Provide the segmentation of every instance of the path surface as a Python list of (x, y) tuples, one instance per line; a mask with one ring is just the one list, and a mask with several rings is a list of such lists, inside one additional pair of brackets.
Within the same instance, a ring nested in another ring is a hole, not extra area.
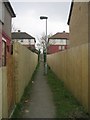
[(25, 109), (29, 110), (24, 113), (26, 114), (23, 114), (23, 118), (55, 118), (55, 107), (53, 102), (52, 93), (47, 83), (46, 76), (44, 74), (44, 69), (43, 62), (41, 62), (36, 74), (34, 78), (35, 79), (33, 85), (34, 83), (32, 90), (31, 95), (30, 99), (31, 97), (31, 102), (29, 103), (27, 108)]

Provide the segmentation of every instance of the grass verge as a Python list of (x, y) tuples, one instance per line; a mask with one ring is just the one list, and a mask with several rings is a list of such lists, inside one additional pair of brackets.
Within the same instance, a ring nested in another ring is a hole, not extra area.
[(25, 100), (26, 102), (30, 100), (31, 91), (33, 84), (32, 85), (33, 82), (31, 81), (34, 81), (34, 77), (36, 73), (39, 66), (39, 64), (38, 64), (35, 70), (29, 83), (25, 89), (22, 97), (20, 102), (16, 105), (16, 108), (12, 116), (12, 118), (21, 118), (22, 116), (23, 107), (25, 103)]
[(85, 118), (89, 119), (89, 117), (85, 111), (83, 107), (83, 106), (80, 105), (77, 101), (65, 87), (63, 81), (59, 80), (57, 76), (49, 69), (48, 68), (48, 72), (47, 77), (48, 83), (51, 89), (53, 94), (53, 98), (56, 109), (56, 118)]

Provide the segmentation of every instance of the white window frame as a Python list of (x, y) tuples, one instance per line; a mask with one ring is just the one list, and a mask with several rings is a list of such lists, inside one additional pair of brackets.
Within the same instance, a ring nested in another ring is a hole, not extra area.
[(50, 45), (66, 45), (67, 43), (66, 39), (50, 39), (49, 42)]
[(62, 50), (65, 50), (65, 46), (62, 46)]
[(62, 50), (62, 46), (59, 46), (59, 50)]

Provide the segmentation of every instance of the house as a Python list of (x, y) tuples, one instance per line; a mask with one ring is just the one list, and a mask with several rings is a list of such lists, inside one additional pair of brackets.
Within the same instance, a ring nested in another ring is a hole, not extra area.
[(6, 66), (6, 59), (8, 54), (10, 54), (11, 50), (11, 22), (13, 17), (15, 17), (15, 14), (13, 10), (9, 1), (7, 0), (5, 1), (7, 2), (2, 2), (2, 4), (0, 3), (1, 4), (0, 7), (1, 14), (0, 15), (0, 27), (1, 25), (0, 29), (1, 33), (0, 31), (1, 34), (0, 41), (0, 66)]
[(13, 76), (9, 73), (8, 69), (11, 69), (12, 70), (9, 65), (8, 63), (10, 62), (9, 59), (11, 55), (11, 31), (12, 25), (11, 27), (12, 18), (16, 17), (16, 16), (10, 3), (8, 0), (3, 1), (1, 0), (0, 3), (0, 119), (3, 118), (8, 118), (10, 114), (8, 113), (12, 112), (9, 110), (11, 110), (11, 106), (14, 106), (14, 100), (12, 100), (13, 92), (13, 90), (11, 90), (11, 87), (12, 83), (11, 85), (12, 78), (10, 81), (9, 77), (10, 79), (10, 76)]
[(64, 31), (61, 33), (59, 32), (49, 38), (48, 41), (49, 47), (48, 45), (47, 52), (49, 54), (55, 53), (61, 51), (62, 51), (68, 48), (69, 44), (69, 33), (67, 33)]
[(84, 43), (88, 42), (88, 29), (90, 28), (89, 25), (89, 21), (90, 13), (89, 15), (90, 11), (90, 2), (77, 2), (74, 0), (72, 0), (71, 5), (70, 11), (67, 24), (69, 25), (69, 29), (70, 33), (69, 37), (70, 39), (70, 47), (79, 46), (77, 45), (86, 44)]
[(33, 51), (35, 50), (35, 42), (36, 42), (35, 38), (30, 35), (29, 34), (25, 32), (21, 32), (19, 29), (18, 32), (13, 32), (12, 35), (12, 41), (15, 42), (17, 41), (28, 48)]

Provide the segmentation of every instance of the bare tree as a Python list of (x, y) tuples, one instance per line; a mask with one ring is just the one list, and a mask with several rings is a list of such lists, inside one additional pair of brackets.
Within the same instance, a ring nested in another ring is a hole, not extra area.
[[(46, 36), (44, 32), (43, 32), (40, 39), (38, 39), (41, 46), (44, 48), (46, 43)], [(51, 34), (51, 32), (47, 37), (47, 39), (53, 35)], [(48, 43), (48, 39), (47, 41), (47, 45)]]

